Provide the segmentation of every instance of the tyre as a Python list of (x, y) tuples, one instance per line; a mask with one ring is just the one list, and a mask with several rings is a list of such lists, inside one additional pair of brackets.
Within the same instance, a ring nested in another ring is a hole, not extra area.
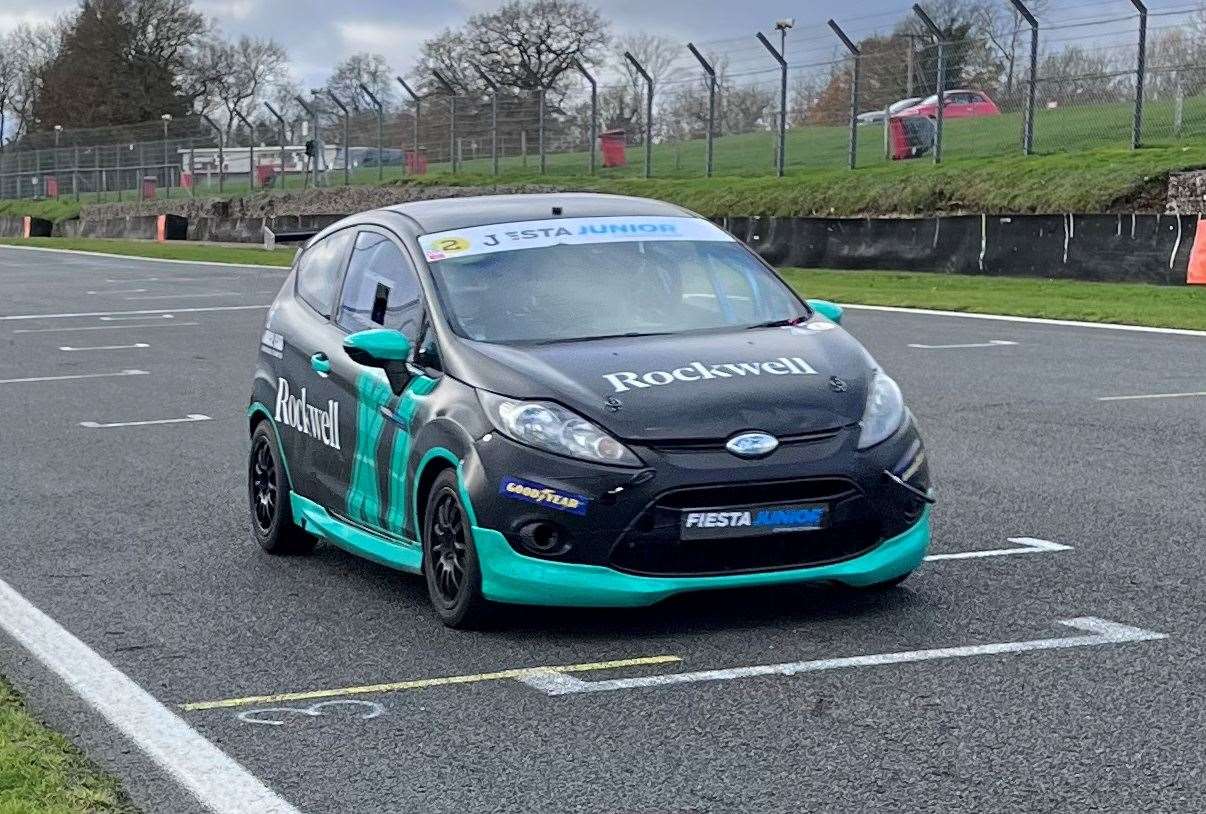
[(431, 603), (442, 622), (450, 628), (469, 629), (481, 627), (490, 615), (491, 605), (484, 597), (481, 590), (481, 574), (467, 513), (461, 500), (455, 472), (449, 468), (437, 476), (426, 502), (423, 526), (423, 571)]
[(282, 555), (311, 553), (317, 540), (294, 523), (290, 503), (290, 489), (275, 435), (266, 420), (258, 424), (252, 435), (248, 467), (248, 495), (252, 536), (267, 553)]

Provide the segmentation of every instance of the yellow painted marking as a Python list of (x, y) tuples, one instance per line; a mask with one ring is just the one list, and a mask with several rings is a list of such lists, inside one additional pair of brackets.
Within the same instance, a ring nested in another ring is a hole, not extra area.
[(341, 696), (393, 692), (448, 685), (475, 683), (506, 679), (514, 679), (549, 671), (567, 673), (677, 663), (682, 661), (679, 656), (654, 656), (559, 666), (517, 668), (487, 673), (433, 678), (332, 689), (245, 697), (183, 704), (180, 708), (187, 711), (193, 711), (240, 707), (263, 703), (277, 703), (308, 700)]

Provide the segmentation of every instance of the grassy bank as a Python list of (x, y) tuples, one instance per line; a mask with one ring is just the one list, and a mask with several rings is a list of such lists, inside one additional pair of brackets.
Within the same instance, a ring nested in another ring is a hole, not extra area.
[(1206, 287), (1179, 287), (1138, 284), (1101, 283), (1025, 278), (1005, 278), (910, 272), (879, 272), (785, 269), (781, 273), (803, 295), (848, 303), (936, 309), (953, 311), (1206, 330)]
[[(481, 162), (467, 162), (464, 171), (454, 174), (439, 169), (419, 178), (388, 177), (383, 184), (397, 187), (446, 185), (482, 187), (486, 192), (497, 183), (538, 185), (542, 188), (620, 193), (662, 199), (682, 205), (711, 217), (730, 215), (852, 215), (913, 214), (954, 211), (1018, 213), (1052, 213), (1162, 210), (1169, 172), (1206, 167), (1206, 143), (1200, 140), (1181, 146), (1148, 147), (1134, 152), (1123, 145), (1029, 157), (1014, 153), (987, 158), (952, 155), (939, 167), (926, 160), (871, 163), (852, 172), (839, 164), (790, 167), (784, 179), (771, 176), (769, 162), (731, 167), (718, 166), (716, 178), (693, 177), (656, 166), (654, 178), (634, 177), (629, 170), (602, 170), (597, 177), (586, 174), (585, 159), (564, 165), (551, 161), (549, 174), (543, 175), (517, 164), (494, 177)], [(0, 201), (0, 214), (33, 215), (57, 220), (78, 215), (80, 207), (95, 203), (95, 196), (85, 194), (81, 203), (66, 199), (55, 201)], [(198, 197), (236, 198), (250, 194), (245, 179), (231, 178), (220, 196), (216, 188), (199, 187)], [(376, 172), (361, 171), (353, 176), (353, 184), (377, 185)], [(300, 180), (292, 177), (286, 194), (300, 189)], [(281, 191), (254, 191), (255, 196), (275, 196)], [(278, 211), (288, 211), (289, 202), (278, 202)], [(331, 183), (342, 182), (342, 174), (333, 173)], [(731, 135), (733, 141), (752, 137)]]
[(0, 812), (7, 814), (73, 814), (77, 812), (133, 812), (134, 808), (124, 799), (116, 780), (102, 775), (63, 737), (49, 731), (31, 717), (12, 688), (0, 679)]
[(120, 255), (199, 262), (216, 262), (287, 267), (291, 265), (295, 250), (288, 247), (283, 247), (271, 252), (258, 248), (233, 247), (182, 242), (167, 242), (161, 243), (150, 241), (80, 238), (32, 238), (27, 240), (12, 238), (0, 238), (0, 245), (27, 246), (97, 252)]

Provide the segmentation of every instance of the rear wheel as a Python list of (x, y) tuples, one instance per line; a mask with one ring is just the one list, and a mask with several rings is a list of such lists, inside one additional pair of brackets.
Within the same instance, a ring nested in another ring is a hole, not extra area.
[(445, 470), (437, 476), (426, 503), (423, 530), (423, 570), (431, 602), (442, 623), (453, 628), (474, 628), (482, 626), (489, 615), (491, 606), (482, 594), (480, 570), (467, 513), (461, 500), (454, 470)]
[(294, 524), (291, 510), (289, 486), (275, 436), (265, 420), (258, 425), (252, 435), (248, 467), (248, 493), (252, 535), (264, 550), (273, 554), (305, 554), (313, 550), (317, 540)]

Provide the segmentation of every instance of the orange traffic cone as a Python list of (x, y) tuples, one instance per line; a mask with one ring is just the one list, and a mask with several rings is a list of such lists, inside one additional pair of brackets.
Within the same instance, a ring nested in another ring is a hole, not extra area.
[(1200, 218), (1198, 222), (1188, 264), (1187, 275), (1187, 285), (1206, 285), (1206, 219)]

